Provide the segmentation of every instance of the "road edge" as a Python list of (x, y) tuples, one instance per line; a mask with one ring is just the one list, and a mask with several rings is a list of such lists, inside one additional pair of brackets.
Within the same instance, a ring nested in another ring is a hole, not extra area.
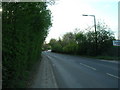
[(49, 58), (48, 62), (51, 68), (51, 73), (53, 77), (55, 83), (54, 83), (57, 89), (58, 87), (58, 86), (55, 76), (51, 62), (49, 60), (51, 59), (46, 55), (45, 55), (47, 58), (48, 60)]

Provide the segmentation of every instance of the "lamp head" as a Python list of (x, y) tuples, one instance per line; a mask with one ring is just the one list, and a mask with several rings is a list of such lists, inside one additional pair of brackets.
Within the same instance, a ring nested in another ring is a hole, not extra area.
[(84, 14), (81, 16), (89, 16), (85, 14)]

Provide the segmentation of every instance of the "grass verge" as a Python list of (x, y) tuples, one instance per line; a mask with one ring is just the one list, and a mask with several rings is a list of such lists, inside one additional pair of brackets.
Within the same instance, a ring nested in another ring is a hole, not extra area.
[(97, 59), (98, 59), (111, 60), (120, 61), (120, 57), (112, 56), (101, 56), (103, 55), (99, 56), (101, 55), (97, 56), (91, 56), (81, 55), (84, 57)]

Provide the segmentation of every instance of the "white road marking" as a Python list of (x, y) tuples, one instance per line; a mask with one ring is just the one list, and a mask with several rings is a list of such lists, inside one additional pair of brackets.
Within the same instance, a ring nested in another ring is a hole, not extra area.
[(96, 69), (92, 67), (82, 63), (80, 63), (80, 64), (85, 66), (94, 70), (96, 70)]
[(109, 73), (105, 73), (108, 75), (114, 77), (118, 79), (120, 79), (120, 77), (113, 75)]

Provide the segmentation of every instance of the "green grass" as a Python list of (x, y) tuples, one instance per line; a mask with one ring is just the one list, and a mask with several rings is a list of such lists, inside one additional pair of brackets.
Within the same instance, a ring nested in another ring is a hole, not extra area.
[(95, 58), (99, 59), (112, 60), (120, 60), (120, 57), (110, 56), (96, 56)]
[[(120, 55), (119, 57), (115, 56), (102, 55), (95, 56), (83, 55), (74, 54), (62, 53), (63, 54), (72, 55), (76, 56), (80, 56), (89, 58), (98, 59), (111, 60), (113, 60), (120, 61)], [(55, 53), (59, 53), (61, 52), (57, 52)]]
[(95, 56), (91, 56), (81, 55), (84, 57), (91, 58), (98, 59), (111, 60), (116, 60), (116, 61), (120, 60), (120, 57), (110, 56), (101, 56), (103, 55)]

